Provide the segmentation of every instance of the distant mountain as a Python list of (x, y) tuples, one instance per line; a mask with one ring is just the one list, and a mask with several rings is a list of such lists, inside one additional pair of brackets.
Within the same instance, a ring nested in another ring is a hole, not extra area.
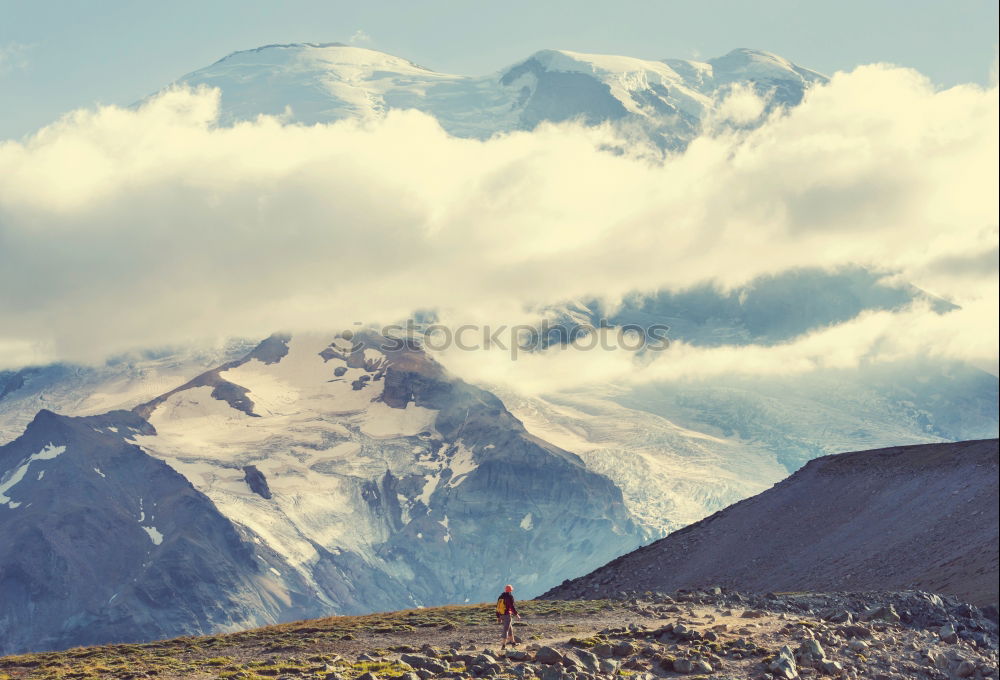
[(373, 50), (335, 43), (271, 45), (231, 54), (212, 65), (183, 77), (179, 83), (221, 88), (223, 122), (251, 120), (260, 114), (287, 115), (290, 120), (307, 124), (349, 119), (377, 119), (392, 109), (416, 109), (434, 116), (449, 133), (464, 137), (485, 138), (497, 133), (532, 129), (541, 123), (579, 120), (589, 125), (607, 122), (624, 122), (663, 149), (681, 148), (701, 130), (703, 123), (734, 86), (747, 86), (767, 99), (767, 108), (798, 105), (809, 86), (827, 81), (827, 77), (764, 51), (740, 49), (706, 62), (671, 59), (653, 61), (621, 56), (587, 54), (561, 50), (543, 50), (514, 65), (488, 76), (470, 77), (435, 72), (398, 57)]
[(639, 544), (648, 534), (629, 517), (619, 489), (607, 478), (588, 470), (577, 456), (531, 436), (494, 395), (454, 379), (422, 351), (366, 333), (345, 339), (273, 336), (244, 356), (206, 372), (132, 409), (76, 419), (41, 410), (22, 435), (0, 449), (0, 653), (234, 629), (314, 616), (483, 599), (483, 590), (514, 579), (528, 596)]
[(187, 381), (193, 376), (247, 354), (257, 344), (258, 340), (234, 340), (221, 347), (190, 347), (140, 351), (110, 357), (103, 364), (92, 366), (65, 363), (26, 367), (14, 370), (0, 370), (0, 444), (7, 443), (20, 435), (41, 409), (74, 416), (97, 415), (114, 410), (128, 410)]
[(982, 605), (998, 603), (998, 540), (1000, 497), (998, 490), (998, 440), (987, 440), (902, 447), (829, 456), (814, 460), (771, 489), (617, 559), (583, 577), (568, 581), (546, 593), (543, 598), (600, 598), (619, 591), (671, 590), (716, 585), (754, 591), (827, 591), (915, 589), (957, 595), (960, 599)]

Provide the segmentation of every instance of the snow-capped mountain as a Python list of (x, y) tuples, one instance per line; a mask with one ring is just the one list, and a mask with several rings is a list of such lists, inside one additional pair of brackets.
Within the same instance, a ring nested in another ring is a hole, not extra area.
[(303, 43), (267, 46), (234, 53), (212, 65), (183, 77), (179, 83), (217, 87), (222, 91), (222, 120), (230, 123), (268, 114), (307, 124), (352, 118), (375, 119), (394, 109), (416, 109), (434, 116), (446, 131), (457, 136), (483, 138), (502, 132), (530, 129), (545, 121), (579, 120), (589, 125), (607, 122), (624, 122), (663, 148), (681, 148), (701, 130), (703, 123), (737, 84), (749, 87), (768, 102), (766, 108), (798, 104), (807, 88), (827, 78), (767, 52), (742, 49), (706, 62), (672, 59), (657, 61), (610, 55), (596, 55), (560, 50), (543, 50), (514, 65), (490, 75), (474, 77), (437, 73), (400, 58), (370, 49), (338, 44)]
[(0, 621), (0, 652), (231, 629), (302, 617), (481, 599), (496, 584), (515, 580), (529, 596), (637, 545), (649, 535), (628, 515), (619, 489), (606, 477), (588, 470), (577, 456), (529, 435), (496, 397), (450, 376), (423, 351), (365, 332), (349, 340), (321, 336), (272, 336), (240, 359), (230, 361), (130, 410), (73, 419), (42, 410), (20, 438), (0, 448), (0, 592), (11, 595)]

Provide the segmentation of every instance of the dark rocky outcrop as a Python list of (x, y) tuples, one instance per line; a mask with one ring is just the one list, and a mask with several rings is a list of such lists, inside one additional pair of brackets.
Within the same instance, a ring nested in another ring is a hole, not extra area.
[(272, 496), (268, 486), (266, 478), (262, 472), (254, 465), (250, 465), (242, 467), (245, 474), (245, 480), (247, 484), (253, 492), (265, 499), (270, 499)]
[(134, 413), (145, 419), (149, 418), (153, 411), (173, 395), (196, 387), (209, 386), (213, 388), (211, 394), (212, 398), (224, 401), (233, 408), (253, 417), (259, 417), (254, 411), (254, 402), (247, 396), (248, 390), (221, 377), (222, 372), (235, 368), (255, 359), (267, 365), (278, 363), (287, 353), (290, 336), (282, 334), (273, 334), (261, 342), (252, 350), (241, 358), (229, 362), (201, 374), (180, 386), (132, 409)]

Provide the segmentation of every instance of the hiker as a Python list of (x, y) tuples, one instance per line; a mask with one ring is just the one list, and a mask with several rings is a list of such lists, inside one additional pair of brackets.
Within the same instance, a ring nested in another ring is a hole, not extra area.
[(512, 646), (516, 646), (517, 643), (513, 632), (512, 623), (512, 616), (516, 616), (519, 620), (521, 617), (516, 608), (513, 595), (513, 586), (508, 584), (498, 599), (496, 612), (497, 620), (503, 626), (501, 650), (505, 648), (508, 643)]

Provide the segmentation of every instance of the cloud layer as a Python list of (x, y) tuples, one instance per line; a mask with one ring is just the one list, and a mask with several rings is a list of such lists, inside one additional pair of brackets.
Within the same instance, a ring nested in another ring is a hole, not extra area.
[[(217, 127), (218, 92), (172, 90), (133, 110), (112, 107), (76, 112), (27, 139), (0, 144), (0, 368), (56, 359), (90, 361), (130, 348), (287, 330), (329, 328), (401, 318), (418, 308), (439, 307), (455, 320), (517, 322), (540, 303), (592, 296), (613, 300), (633, 290), (679, 289), (711, 279), (723, 288), (796, 267), (874, 266), (957, 302), (964, 310), (940, 316), (921, 310), (871, 315), (777, 348), (741, 348), (729, 359), (720, 351), (677, 346), (644, 369), (649, 376), (715, 370), (794, 370), (850, 357), (935, 353), (995, 365), (997, 344), (998, 90), (967, 86), (940, 91), (911, 70), (871, 65), (835, 77), (787, 115), (774, 116), (755, 131), (707, 134), (664, 162), (601, 150), (617, 143), (614, 131), (561, 124), (483, 141), (451, 138), (430, 117), (414, 112), (390, 113), (383, 122), (296, 126), (268, 117), (229, 128)], [(634, 373), (634, 363), (612, 369), (597, 360), (571, 370), (576, 377)], [(736, 122), (759, 115), (759, 107), (742, 91), (726, 110)]]

